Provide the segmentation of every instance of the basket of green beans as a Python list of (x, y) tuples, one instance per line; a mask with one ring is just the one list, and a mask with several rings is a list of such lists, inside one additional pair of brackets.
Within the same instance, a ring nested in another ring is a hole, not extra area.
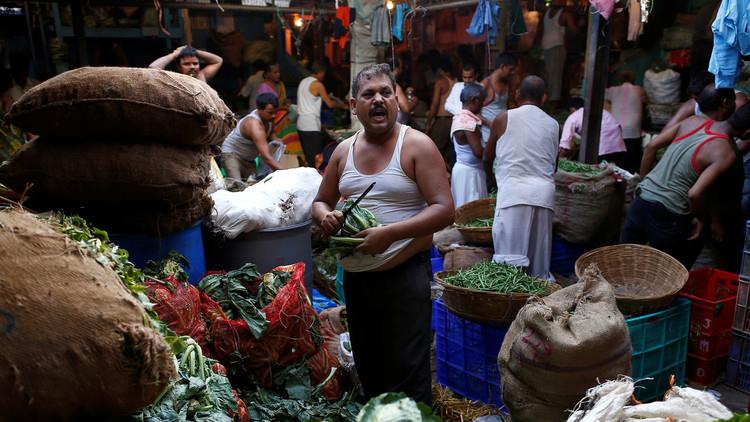
[(518, 312), (526, 303), (528, 298), (532, 296), (545, 296), (560, 289), (559, 285), (530, 276), (521, 268), (506, 264), (499, 264), (486, 261), (482, 261), (472, 266), (456, 271), (446, 271), (435, 273), (435, 280), (444, 288), (443, 299), (446, 307), (456, 314), (464, 318), (485, 323), (496, 324), (507, 324), (514, 320)]
[(469, 202), (456, 209), (455, 220), (455, 226), (461, 233), (466, 243), (478, 245), (492, 245), (492, 223), (494, 218), (495, 206), (496, 202), (495, 198), (486, 198)]

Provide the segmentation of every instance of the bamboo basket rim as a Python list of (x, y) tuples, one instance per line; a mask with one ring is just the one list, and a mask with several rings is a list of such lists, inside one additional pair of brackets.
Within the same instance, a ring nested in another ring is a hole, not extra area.
[[(671, 287), (671, 290), (655, 291), (653, 295), (645, 296), (623, 295), (622, 292), (615, 292), (615, 295), (618, 300), (624, 300), (630, 302), (649, 302), (662, 300), (675, 295), (684, 287), (689, 277), (689, 272), (678, 260), (666, 253), (650, 246), (637, 244), (620, 244), (601, 247), (585, 253), (579, 257), (575, 264), (575, 274), (580, 278), (585, 268), (582, 268), (584, 261), (591, 259), (592, 256), (609, 253), (618, 250), (628, 250), (626, 249), (638, 250), (643, 254), (649, 254), (658, 258), (669, 264), (672, 268), (667, 271), (674, 273), (674, 282), (670, 283), (660, 283), (657, 285)], [(617, 280), (611, 280), (603, 273), (604, 278), (611, 284), (618, 286), (625, 285)], [(603, 272), (606, 272), (607, 266), (606, 267), (607, 259), (596, 263)], [(659, 267), (663, 268), (663, 264)]]

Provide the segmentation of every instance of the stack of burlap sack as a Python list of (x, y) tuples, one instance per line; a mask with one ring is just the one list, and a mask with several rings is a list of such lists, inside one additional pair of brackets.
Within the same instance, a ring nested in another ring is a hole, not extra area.
[(0, 183), (55, 208), (75, 209), (96, 224), (111, 230), (125, 233), (166, 234), (184, 229), (210, 214), (213, 204), (208, 194), (211, 149), (219, 145), (236, 123), (235, 117), (213, 89), (201, 81), (185, 75), (154, 69), (97, 67), (72, 70), (49, 80), (30, 90), (14, 104), (8, 115), (12, 123), (41, 137), (25, 145), (0, 168)]

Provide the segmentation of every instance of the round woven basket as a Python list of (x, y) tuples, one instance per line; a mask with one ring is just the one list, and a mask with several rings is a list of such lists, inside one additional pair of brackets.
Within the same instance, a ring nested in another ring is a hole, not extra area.
[(456, 209), (455, 216), (455, 226), (461, 233), (465, 241), (470, 244), (481, 245), (493, 245), (492, 232), (492, 227), (466, 227), (462, 225), (475, 218), (494, 218), (496, 200), (493, 198), (486, 198), (469, 202)]
[[(442, 271), (435, 274), (435, 281), (444, 288), (443, 299), (445, 306), (453, 312), (463, 318), (489, 324), (507, 324), (512, 322), (520, 309), (524, 306), (531, 295), (524, 293), (499, 293), (463, 288), (444, 282), (444, 278), (456, 273), (456, 271)], [(541, 296), (546, 296), (561, 288), (558, 284), (549, 282), (546, 291)]]
[(587, 267), (592, 263), (597, 264), (603, 276), (614, 288), (618, 307), (624, 315), (641, 315), (658, 311), (669, 306), (673, 298), (684, 286), (688, 279), (688, 272), (681, 263), (669, 255), (651, 247), (633, 244), (624, 244), (620, 245), (602, 247), (591, 251), (579, 257), (575, 264), (575, 273), (580, 278)]

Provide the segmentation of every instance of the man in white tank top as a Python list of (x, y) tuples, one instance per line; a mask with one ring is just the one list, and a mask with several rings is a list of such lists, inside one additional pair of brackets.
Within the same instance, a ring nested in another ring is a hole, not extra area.
[(330, 97), (322, 82), (326, 74), (326, 69), (322, 64), (314, 62), (311, 67), (311, 75), (301, 81), (298, 87), (297, 95), (298, 117), (296, 125), (302, 146), (307, 166), (315, 168), (315, 156), (323, 151), (325, 139), (321, 131), (321, 106), (324, 101), (328, 107), (347, 109), (347, 105), (334, 97)]
[(486, 173), (494, 172), (498, 189), (495, 216), (493, 223), (494, 262), (501, 262), (528, 268), (529, 275), (553, 281), (550, 270), (555, 188), (554, 178), (558, 149), (559, 124), (540, 108), (546, 98), (544, 81), (536, 76), (528, 76), (522, 81), (519, 91), (520, 106), (498, 116), (493, 123), (489, 142), (484, 151), (484, 162)]
[(375, 185), (360, 205), (372, 211), (382, 226), (361, 231), (357, 236), (364, 239), (354, 255), (343, 259), (345, 297), (354, 359), (367, 399), (388, 391), (402, 391), (414, 399), (431, 404), (430, 346), (431, 336), (430, 268), (428, 250), (432, 243), (432, 234), (453, 222), (454, 207), (442, 157), (432, 140), (422, 133), (396, 122), (398, 112), (395, 81), (387, 64), (366, 66), (352, 82), (351, 110), (363, 125), (363, 130), (337, 147), (332, 156), (312, 208), (313, 217), (327, 235), (335, 234), (342, 227), (343, 215), (334, 208), (340, 198), (356, 198), (375, 180)]

